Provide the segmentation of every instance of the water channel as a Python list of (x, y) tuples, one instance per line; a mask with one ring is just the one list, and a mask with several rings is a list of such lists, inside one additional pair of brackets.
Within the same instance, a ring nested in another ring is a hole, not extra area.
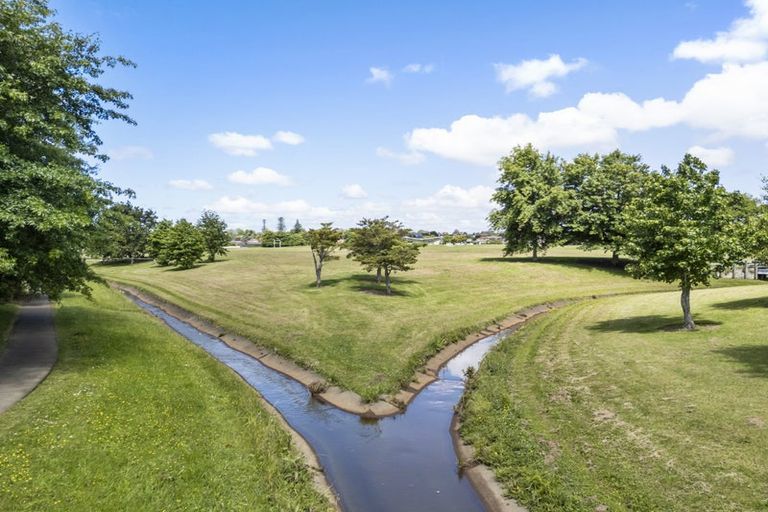
[(288, 423), (305, 438), (315, 451), (328, 479), (338, 494), (341, 505), (345, 511), (414, 511), (467, 512), (483, 510), (482, 502), (468, 480), (460, 475), (450, 433), (450, 426), (454, 409), (464, 389), (463, 372), (469, 366), (476, 366), (489, 349), (505, 336), (504, 332), (482, 339), (456, 356), (443, 367), (437, 380), (421, 391), (402, 414), (376, 420), (364, 419), (314, 399), (303, 385), (284, 375), (265, 366), (256, 359), (233, 349), (218, 339), (202, 332), (156, 307), (129, 296), (140, 307), (162, 320), (174, 330), (234, 370), (280, 412)]

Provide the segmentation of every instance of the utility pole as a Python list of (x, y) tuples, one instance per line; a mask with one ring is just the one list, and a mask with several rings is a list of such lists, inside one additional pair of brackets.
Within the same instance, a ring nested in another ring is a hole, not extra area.
[(262, 219), (262, 232), (266, 232), (266, 219)]

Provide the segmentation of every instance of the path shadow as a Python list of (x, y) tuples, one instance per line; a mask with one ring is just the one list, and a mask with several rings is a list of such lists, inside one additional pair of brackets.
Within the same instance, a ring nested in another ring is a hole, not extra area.
[[(608, 333), (612, 332), (631, 333), (645, 333), (663, 331), (672, 331), (681, 330), (683, 321), (681, 316), (655, 315), (644, 315), (624, 318), (600, 321), (589, 326), (588, 329), (594, 331)], [(707, 320), (705, 319), (693, 319), (698, 327), (703, 328), (721, 325), (721, 322)]]
[(531, 257), (489, 257), (479, 259), (483, 262), (518, 263), (522, 262), (538, 264), (567, 266), (581, 268), (593, 268), (619, 274), (625, 274), (624, 268), (630, 261), (622, 258), (617, 265), (613, 265), (611, 258), (601, 257), (577, 256), (545, 256), (535, 260)]
[(768, 308), (768, 297), (759, 297), (757, 298), (752, 298), (742, 299), (714, 304), (712, 306), (719, 309), (734, 310), (740, 310), (754, 308)]
[(745, 345), (733, 347), (723, 348), (715, 350), (713, 352), (727, 357), (736, 362), (743, 364), (745, 368), (739, 372), (747, 374), (753, 377), (759, 377), (768, 378), (768, 345)]

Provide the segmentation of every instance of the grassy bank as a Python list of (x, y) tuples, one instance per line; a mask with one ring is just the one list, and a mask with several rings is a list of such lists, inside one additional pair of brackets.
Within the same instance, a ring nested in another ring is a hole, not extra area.
[(694, 313), (702, 328), (696, 332), (683, 332), (673, 329), (679, 325), (679, 295), (669, 293), (606, 299), (577, 304), (538, 319), (500, 344), (481, 365), (463, 415), (462, 436), (477, 448), (479, 460), (493, 467), (506, 488), (532, 511), (593, 511), (602, 504), (609, 510), (709, 511), (764, 510), (768, 507), (768, 381), (768, 316), (768, 286), (756, 286), (697, 291), (693, 295)]
[(93, 302), (68, 295), (57, 309), (56, 321), (60, 352), (58, 365), (36, 391), (0, 416), (0, 510), (276, 510), (327, 510), (331, 507), (313, 488), (309, 476), (288, 435), (261, 406), (256, 393), (230, 371), (113, 291), (97, 286)]
[(196, 313), (325, 375), (328, 379), (372, 399), (409, 381), (415, 367), (445, 344), (518, 309), (554, 299), (624, 291), (660, 289), (660, 284), (635, 281), (591, 255), (571, 248), (559, 248), (539, 264), (523, 258), (501, 259), (501, 246), (478, 247), (425, 247), (415, 270), (394, 277), (394, 297), (382, 296), (382, 289), (350, 259), (329, 262), (324, 272), (324, 287), (315, 290), (311, 256), (307, 247), (276, 249), (235, 249), (222, 261), (185, 271), (172, 270), (149, 263), (115, 266), (96, 266), (102, 276), (143, 288)]
[(16, 310), (16, 306), (12, 304), (0, 304), (0, 354), (3, 353), (12, 322), (15, 318)]

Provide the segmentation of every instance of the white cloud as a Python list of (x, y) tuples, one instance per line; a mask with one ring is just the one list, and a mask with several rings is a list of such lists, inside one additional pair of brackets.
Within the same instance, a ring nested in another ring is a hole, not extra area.
[(528, 89), (533, 96), (540, 97), (547, 97), (557, 92), (557, 87), (551, 79), (563, 77), (584, 67), (588, 61), (582, 58), (577, 59), (569, 63), (564, 62), (560, 55), (554, 54), (545, 60), (536, 59), (524, 60), (517, 64), (506, 64), (500, 63), (494, 64), (497, 80), (504, 84), (507, 92), (523, 89)]
[(732, 23), (728, 31), (718, 32), (713, 39), (700, 39), (682, 42), (674, 49), (672, 57), (676, 59), (691, 59), (707, 63), (725, 63), (754, 62), (764, 59), (768, 53), (768, 0), (747, 0), (746, 4), (750, 10), (750, 17), (738, 19)]
[(493, 188), (485, 186), (477, 186), (466, 189), (458, 186), (450, 185), (445, 185), (435, 193), (428, 197), (409, 200), (404, 202), (405, 206), (421, 208), (437, 207), (458, 208), (479, 208), (487, 211), (491, 208), (490, 201), (493, 192)]
[(297, 133), (289, 131), (279, 131), (274, 134), (273, 139), (275, 141), (290, 145), (299, 145), (305, 142), (305, 140), (303, 136)]
[(350, 184), (342, 187), (342, 194), (345, 198), (354, 199), (359, 199), (366, 198), (368, 195), (361, 185), (357, 184)]
[(113, 160), (127, 160), (134, 159), (147, 160), (152, 159), (154, 155), (150, 149), (143, 146), (130, 146), (123, 146), (109, 150), (107, 155)]
[(429, 74), (433, 72), (435, 67), (434, 64), (428, 64), (412, 63), (403, 67), (402, 70), (405, 73), (418, 73)]
[(382, 83), (387, 86), (390, 85), (394, 77), (390, 71), (385, 68), (373, 67), (369, 67), (370, 77), (366, 81), (369, 83)]
[(267, 185), (290, 186), (294, 184), (290, 177), (283, 175), (272, 169), (264, 167), (259, 167), (249, 172), (241, 170), (231, 173), (228, 178), (230, 182), (248, 185)]
[(517, 145), (530, 143), (542, 149), (574, 148), (603, 150), (616, 145), (620, 131), (635, 132), (683, 124), (693, 128), (710, 131), (716, 138), (744, 137), (761, 140), (768, 140), (768, 61), (750, 64), (726, 64), (719, 73), (711, 73), (696, 82), (679, 102), (660, 98), (637, 102), (622, 93), (591, 93), (584, 95), (576, 106), (549, 112), (542, 112), (535, 118), (519, 113), (504, 117), (483, 117), (476, 115), (466, 115), (451, 123), (449, 128), (416, 128), (406, 135), (406, 145), (411, 151), (430, 152), (443, 157), (483, 165), (491, 165)]
[(734, 153), (732, 149), (725, 147), (708, 148), (696, 145), (689, 148), (687, 152), (700, 159), (709, 166), (714, 167), (723, 167), (729, 165), (734, 160)]
[(253, 201), (242, 196), (223, 196), (205, 207), (221, 213), (228, 214), (253, 214), (265, 216), (276, 215), (301, 215), (317, 217), (331, 218), (334, 214), (333, 210), (323, 207), (316, 207), (311, 205), (306, 201), (302, 199), (284, 201), (273, 203), (266, 203)]
[(261, 135), (247, 135), (234, 132), (211, 133), (208, 138), (211, 143), (216, 147), (231, 155), (244, 156), (255, 156), (259, 151), (272, 149), (272, 144), (269, 139)]
[(375, 150), (378, 157), (398, 160), (402, 165), (414, 165), (423, 162), (425, 158), (423, 154), (413, 151), (402, 153), (395, 152), (383, 147), (379, 147)]
[(207, 181), (200, 179), (194, 179), (190, 180), (184, 179), (179, 179), (175, 180), (172, 180), (167, 183), (174, 188), (185, 190), (195, 191), (200, 190), (209, 190), (213, 188)]

